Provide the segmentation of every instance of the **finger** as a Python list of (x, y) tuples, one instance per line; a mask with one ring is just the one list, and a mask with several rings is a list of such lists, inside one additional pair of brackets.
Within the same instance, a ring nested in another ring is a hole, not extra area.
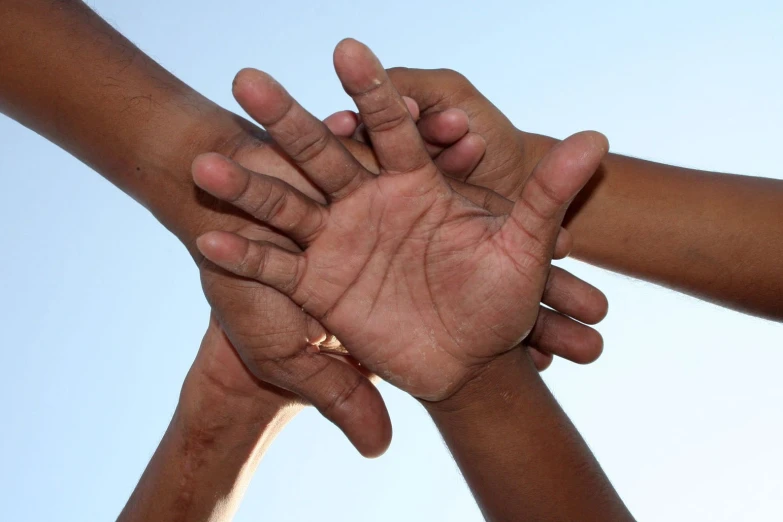
[(594, 173), (608, 150), (608, 142), (602, 134), (588, 131), (576, 134), (559, 143), (535, 167), (511, 213), (510, 218), (502, 227), (501, 232), (510, 234), (510, 242), (517, 250), (518, 255), (526, 255), (543, 269), (549, 265), (563, 217), (569, 204)]
[(557, 260), (559, 259), (563, 259), (569, 256), (573, 247), (573, 237), (567, 229), (561, 227), (557, 237), (553, 259)]
[(476, 168), (485, 155), (487, 147), (487, 143), (481, 135), (474, 133), (469, 133), (450, 146), (442, 150), (437, 156), (434, 161), (439, 170), (447, 175), (464, 181)]
[(448, 104), (454, 105), (454, 94), (475, 89), (464, 76), (454, 71), (446, 69), (437, 69), (433, 70), (398, 67), (388, 69), (387, 73), (395, 87), (402, 95), (411, 97), (416, 100), (422, 113), (426, 113), (430, 110), (441, 110), (448, 108)]
[(245, 69), (238, 74), (234, 81), (234, 96), (243, 108), (257, 121), (262, 124), (282, 150), (326, 193), (335, 198), (340, 198), (354, 190), (363, 182), (371, 177), (347, 151), (326, 126), (297, 103), (283, 87), (270, 76), (260, 71), (249, 69)]
[(340, 137), (351, 137), (356, 131), (360, 123), (358, 116), (355, 112), (348, 110), (343, 110), (335, 113), (327, 117), (323, 122), (334, 135)]
[[(315, 407), (328, 419), (341, 429), (361, 454), (367, 457), (378, 457), (388, 448), (392, 433), (389, 415), (381, 396), (367, 375), (363, 374), (349, 359), (333, 357), (310, 349), (303, 343), (301, 351), (292, 357), (251, 359), (247, 361), (255, 370), (259, 379), (296, 394)], [(242, 353), (254, 353), (252, 349)]]
[(423, 139), (427, 142), (444, 147), (450, 146), (454, 144), (469, 132), (470, 123), (468, 115), (465, 111), (456, 108), (452, 108), (441, 112), (436, 112), (425, 115), (418, 122), (417, 127)]
[(603, 338), (596, 330), (590, 327), (549, 309), (541, 307), (534, 328), (525, 342), (541, 351), (555, 355), (579, 364), (585, 364), (593, 362), (601, 355), (603, 348)]
[[(371, 145), (369, 136), (367, 132), (366, 126), (362, 123), (360, 123), (356, 130), (352, 136), (352, 139), (359, 142), (369, 146)], [(359, 118), (361, 122), (361, 116), (359, 114)]]
[(307, 246), (316, 238), (325, 220), (327, 212), (325, 208), (284, 182), (272, 177), (252, 172), (216, 153), (209, 153), (198, 156), (193, 163), (193, 177), (196, 185), (219, 199), (229, 202), (261, 221), (281, 231), (302, 246)]
[[(365, 127), (361, 124), (361, 116), (353, 111), (346, 110), (334, 113), (325, 119), (324, 123), (335, 136), (347, 138), (351, 138), (362, 143), (368, 143), (368, 141)], [(408, 97), (402, 97), (412, 117), (416, 121), (419, 117), (419, 113), (418, 104), (412, 99)], [(442, 149), (438, 148), (438, 152)]]
[(417, 123), (420, 119), (420, 110), (417, 102), (412, 98), (406, 96), (402, 96), (402, 99), (406, 106), (408, 111), (410, 114), (412, 119)]
[[(370, 144), (369, 136), (365, 125), (362, 122), (361, 115), (357, 115), (360, 123), (353, 135), (353, 139), (366, 144)], [(403, 96), (402, 98), (405, 103), (410, 114), (414, 121), (418, 121), (420, 114), (418, 104), (411, 98)]]
[(528, 348), (528, 352), (536, 368), (540, 372), (542, 372), (548, 368), (552, 364), (553, 360), (553, 355), (540, 351), (535, 348)]
[(608, 302), (606, 296), (598, 289), (567, 271), (557, 267), (552, 267), (542, 298), (544, 304), (583, 323), (590, 324), (595, 324), (604, 319), (608, 311)]
[(305, 351), (294, 357), (274, 361), (266, 360), (261, 364), (265, 375), (270, 375), (272, 383), (293, 392), (307, 400), (325, 417), (339, 427), (362, 455), (370, 458), (379, 456), (388, 448), (392, 435), (392, 429), (388, 411), (379, 392), (369, 379), (350, 365), (324, 354)]
[[(388, 173), (404, 173), (420, 170), (432, 164), (419, 133), (405, 103), (394, 88), (381, 64), (369, 48), (355, 40), (347, 39), (339, 43), (334, 52), (334, 67), (345, 90), (355, 102), (371, 140), (382, 169)], [(433, 165), (431, 171), (434, 175), (436, 171)]]
[(308, 299), (311, 293), (300, 287), (306, 268), (306, 261), (302, 256), (283, 249), (267, 242), (256, 242), (230, 232), (212, 231), (201, 236), (196, 240), (199, 251), (212, 263), (238, 276), (254, 280), (271, 287), (289, 297), (301, 307)]

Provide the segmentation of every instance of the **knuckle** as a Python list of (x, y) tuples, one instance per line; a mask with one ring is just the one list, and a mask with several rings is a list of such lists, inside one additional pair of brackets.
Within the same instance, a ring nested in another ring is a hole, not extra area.
[(322, 414), (328, 418), (333, 419), (341, 415), (340, 414), (350, 409), (350, 404), (352, 398), (360, 388), (362, 383), (362, 376), (356, 375), (350, 383), (346, 383), (346, 385), (329, 399), (322, 409)]
[(443, 68), (438, 70), (439, 73), (444, 76), (445, 79), (453, 83), (458, 84), (463, 84), (472, 85), (465, 75), (455, 70), (448, 68)]
[(265, 179), (253, 175), (248, 177), (245, 185), (235, 199), (234, 203), (243, 209), (256, 217), (263, 219), (263, 212), (272, 196), (274, 186)]
[(260, 206), (259, 206), (257, 215), (262, 216), (267, 220), (271, 222), (277, 222), (286, 211), (288, 200), (288, 192), (285, 190), (270, 184), (270, 188), (267, 194), (267, 197), (262, 200)]
[(240, 273), (252, 275), (256, 280), (262, 278), (266, 267), (269, 255), (269, 248), (261, 247), (257, 249), (252, 249), (249, 242), (239, 264)]
[(407, 67), (401, 66), (396, 66), (387, 69), (387, 74), (389, 77), (393, 77), (394, 75), (398, 75), (407, 73), (411, 70)]
[(288, 277), (280, 283), (280, 289), (287, 295), (292, 296), (296, 294), (303, 278), (304, 271), (304, 267), (300, 259), (298, 257), (294, 263), (293, 269), (290, 272), (290, 276)]
[(319, 129), (297, 137), (291, 143), (289, 149), (289, 156), (297, 163), (306, 163), (317, 157), (325, 150), (329, 143), (329, 135), (320, 128)]
[(531, 181), (536, 188), (544, 202), (544, 209), (538, 208), (532, 205), (529, 206), (539, 218), (547, 220), (554, 218), (559, 210), (567, 203), (560, 197), (555, 192), (548, 184), (544, 183), (536, 176), (532, 176)]
[(368, 126), (372, 132), (386, 132), (395, 130), (407, 122), (410, 116), (407, 111), (401, 111), (398, 104), (392, 104), (384, 107), (380, 110), (366, 117), (366, 121)]

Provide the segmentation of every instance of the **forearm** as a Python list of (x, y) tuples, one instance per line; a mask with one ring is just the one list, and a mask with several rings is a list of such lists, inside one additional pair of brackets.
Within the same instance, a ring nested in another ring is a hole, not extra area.
[(494, 361), (488, 369), (449, 400), (442, 403), (424, 403), (442, 434), (487, 520), (497, 522), (528, 520), (591, 520), (602, 521), (633, 520), (580, 436), (541, 380), (524, 351), (514, 350)]
[(685, 169), (612, 154), (605, 159), (599, 172), (570, 208), (566, 226), (574, 238), (572, 256), (590, 263), (646, 280), (748, 313), (776, 320), (783, 320), (783, 272), (780, 261), (783, 257), (783, 181)]
[(189, 410), (182, 400), (161, 442), (118, 520), (124, 522), (228, 521), (232, 518), (251, 478), (269, 444), (298, 409), (292, 406), (284, 408), (278, 407), (279, 401), (272, 401), (238, 405), (226, 401), (210, 405), (206, 411), (202, 406), (197, 414)]
[(144, 205), (178, 236), (187, 241), (211, 211), (198, 200), (190, 178), (190, 164), (197, 153), (213, 150), (230, 153), (234, 139), (242, 139), (244, 130), (239, 119), (210, 102), (173, 76), (139, 50), (79, 0), (1, 0), (0, 5), (0, 110), (73, 154)]

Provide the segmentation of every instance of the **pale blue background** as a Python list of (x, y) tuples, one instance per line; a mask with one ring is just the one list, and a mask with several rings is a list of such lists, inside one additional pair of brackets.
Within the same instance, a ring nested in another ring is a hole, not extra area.
[[(688, 166), (782, 178), (783, 118), (783, 5), (778, 1), (422, 2), (363, 2), (94, 0), (90, 4), (147, 52), (207, 96), (236, 111), (229, 84), (236, 70), (249, 65), (270, 71), (319, 117), (350, 105), (331, 71), (331, 48), (347, 35), (369, 43), (387, 66), (451, 67), (463, 72), (521, 128), (561, 137), (586, 127), (606, 132), (615, 151)], [(175, 406), (180, 383), (194, 355), (208, 317), (195, 269), (182, 247), (138, 205), (67, 154), (4, 117), (0, 121), (0, 171), (5, 182), (0, 215), (0, 316), (2, 351), (0, 457), (0, 520), (110, 521), (118, 514), (157, 444)], [(613, 307), (601, 327), (607, 346), (602, 360), (586, 368), (558, 360), (545, 377), (634, 514), (641, 520), (783, 520), (783, 381), (783, 328), (571, 261), (564, 265), (604, 288)], [(310, 410), (299, 416), (273, 445), (247, 495), (237, 520), (304, 521), (475, 521), (481, 518), (430, 421), (413, 401), (386, 386), (384, 390), (395, 424), (395, 441), (385, 458), (363, 461), (335, 429)]]

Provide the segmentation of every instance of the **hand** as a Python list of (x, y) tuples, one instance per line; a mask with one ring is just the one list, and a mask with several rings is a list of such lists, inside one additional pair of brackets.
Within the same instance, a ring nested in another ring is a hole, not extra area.
[[(390, 443), (391, 425), (383, 400), (374, 385), (355, 365), (320, 352), (317, 345), (330, 339), (328, 332), (316, 321), (279, 292), (246, 279), (239, 278), (217, 267), (199, 254), (196, 258), (199, 265), (204, 292), (219, 323), (244, 364), (255, 377), (277, 387), (290, 391), (307, 403), (313, 404), (323, 415), (340, 427), (364, 456), (380, 455)], [(304, 190), (308, 190), (307, 180), (297, 173), (260, 134), (258, 139), (251, 138), (227, 150), (236, 159), (251, 167), (264, 166), (266, 171), (297, 184)], [(205, 193), (205, 203), (216, 208), (218, 217), (208, 223), (252, 239), (272, 242), (284, 248), (297, 249), (296, 245), (286, 238), (264, 226), (246, 214), (223, 208)], [(319, 193), (310, 188), (310, 194), (318, 198)]]
[[(317, 407), (324, 415), (338, 425), (364, 455), (381, 454), (390, 441), (391, 430), (387, 412), (380, 396), (368, 380), (351, 365), (316, 352), (335, 340), (321, 325), (280, 293), (250, 280), (236, 277), (204, 259), (195, 248), (190, 248), (199, 265), (205, 293), (220, 323), (251, 373), (258, 378), (290, 391)], [(541, 308), (537, 324), (527, 342), (541, 351), (530, 350), (539, 371), (551, 364), (551, 353), (582, 363), (590, 362), (600, 355), (603, 340), (596, 331), (546, 308)], [(287, 182), (318, 201), (325, 202), (324, 196), (261, 130), (243, 121), (243, 131), (216, 149), (247, 169), (264, 172)], [(562, 270), (554, 269), (547, 284), (543, 302), (556, 310), (588, 323), (600, 320), (606, 311), (606, 301), (600, 291)], [(299, 247), (287, 238), (264, 226), (252, 217), (202, 193), (202, 205), (210, 208), (214, 217), (191, 228), (205, 230), (211, 227), (234, 232), (249, 239), (268, 241), (296, 252)], [(237, 81), (234, 87), (235, 97), (251, 116), (257, 117), (259, 95), (247, 84)], [(465, 194), (488, 207), (512, 206), (510, 202), (490, 192), (477, 189)], [(352, 153), (366, 164), (372, 164), (372, 151), (360, 144), (350, 143)], [(201, 167), (209, 167), (202, 157)]]
[(194, 180), (206, 191), (237, 206), (292, 238), (305, 249), (302, 254), (227, 232), (213, 232), (199, 238), (199, 250), (215, 264), (242, 277), (253, 278), (282, 292), (332, 331), (364, 366), (420, 399), (435, 401), (447, 398), (495, 357), (516, 347), (533, 329), (549, 271), (559, 226), (569, 202), (594, 172), (607, 150), (606, 138), (596, 133), (582, 133), (567, 140), (539, 163), (510, 215), (498, 217), (454, 192), (430, 158), (405, 106), (374, 55), (360, 43), (347, 39), (335, 50), (335, 66), (344, 87), (358, 105), (382, 168), (379, 177), (362, 167), (321, 123), (303, 110), (270, 76), (246, 70), (236, 83), (251, 84), (260, 94), (254, 115), (276, 141), (330, 199), (327, 207), (274, 178), (250, 172), (216, 155), (201, 156), (194, 165)]
[[(410, 113), (415, 121), (430, 155), (441, 171), (448, 175), (453, 188), (465, 196), (496, 214), (508, 214), (513, 204), (520, 194), (534, 166), (557, 141), (546, 137), (521, 132), (459, 72), (444, 69), (430, 70), (394, 68), (387, 71), (392, 81), (401, 93)], [(530, 341), (530, 353), (540, 372), (552, 363), (552, 353), (578, 363), (591, 363), (602, 353), (603, 342), (599, 334), (583, 324), (596, 324), (606, 316), (608, 305), (605, 297), (599, 290), (558, 267), (552, 267), (549, 286), (559, 295), (556, 305), (550, 301), (549, 292), (544, 294), (544, 302), (554, 310), (543, 308)], [(369, 140), (360, 115), (350, 110), (336, 112), (323, 121), (336, 135), (366, 144)], [(554, 259), (560, 259), (569, 255), (573, 241), (569, 231), (563, 228), (558, 235)], [(492, 192), (481, 191), (480, 187), (489, 188)]]

